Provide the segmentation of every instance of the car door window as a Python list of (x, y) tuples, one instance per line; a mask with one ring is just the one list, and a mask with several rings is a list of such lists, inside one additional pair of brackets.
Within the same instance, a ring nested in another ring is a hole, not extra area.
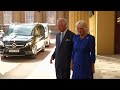
[(40, 36), (37, 26), (36, 28), (35, 26), (34, 31), (35, 36)]
[(38, 29), (40, 33), (40, 37), (44, 37), (45, 35), (45, 30), (43, 26), (41, 25), (37, 27), (39, 28)]

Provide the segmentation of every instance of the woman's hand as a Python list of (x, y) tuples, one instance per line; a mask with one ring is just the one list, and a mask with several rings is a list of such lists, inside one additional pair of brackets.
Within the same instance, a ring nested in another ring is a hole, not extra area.
[(73, 63), (71, 61), (70, 69), (73, 70)]

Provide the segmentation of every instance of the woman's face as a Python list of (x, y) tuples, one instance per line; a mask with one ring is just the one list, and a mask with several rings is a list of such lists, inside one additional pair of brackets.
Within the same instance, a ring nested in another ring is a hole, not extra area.
[(85, 33), (85, 32), (84, 28), (80, 27), (80, 25), (78, 25), (77, 28), (77, 30), (80, 35), (84, 35)]

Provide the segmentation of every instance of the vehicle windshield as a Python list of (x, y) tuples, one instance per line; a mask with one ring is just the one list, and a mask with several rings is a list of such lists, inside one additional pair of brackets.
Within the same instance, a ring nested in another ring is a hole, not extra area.
[(17, 25), (15, 26), (10, 26), (6, 33), (4, 34), (7, 35), (16, 35), (19, 36), (17, 35), (22, 36), (31, 36), (32, 34), (32, 32), (34, 25)]

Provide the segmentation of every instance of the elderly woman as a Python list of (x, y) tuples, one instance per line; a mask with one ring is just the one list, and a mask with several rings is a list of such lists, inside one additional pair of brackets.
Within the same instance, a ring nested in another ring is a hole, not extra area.
[(79, 20), (76, 24), (76, 26), (78, 33), (73, 39), (74, 44), (73, 48), (72, 57), (72, 65), (71, 63), (72, 67), (71, 65), (73, 71), (72, 78), (73, 79), (93, 79), (93, 73), (95, 72), (94, 68), (94, 64), (96, 59), (95, 54), (95, 40), (94, 36), (93, 36), (89, 34), (88, 35), (88, 30), (87, 23), (85, 21), (81, 20), (80, 22)]

